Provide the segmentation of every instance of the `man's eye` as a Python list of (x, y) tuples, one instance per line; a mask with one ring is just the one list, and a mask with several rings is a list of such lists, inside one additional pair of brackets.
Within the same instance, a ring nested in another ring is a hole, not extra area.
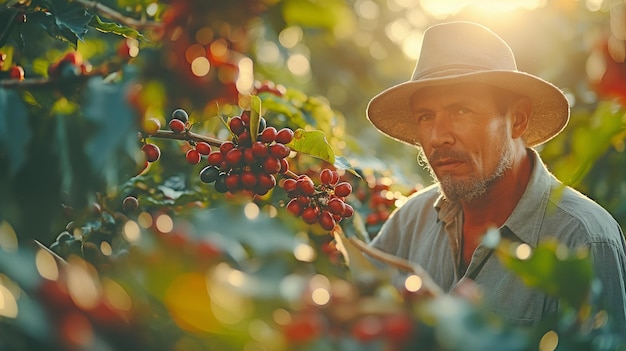
[(434, 118), (433, 114), (428, 113), (424, 113), (417, 116), (418, 123), (419, 122), (425, 122), (433, 119)]
[(458, 115), (463, 115), (467, 114), (471, 112), (469, 109), (462, 107), (460, 107), (456, 109), (455, 114)]

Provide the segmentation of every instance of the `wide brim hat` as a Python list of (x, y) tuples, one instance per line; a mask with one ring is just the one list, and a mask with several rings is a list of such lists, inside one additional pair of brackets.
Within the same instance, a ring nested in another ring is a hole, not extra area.
[(528, 97), (532, 102), (532, 110), (527, 129), (522, 137), (528, 147), (537, 146), (553, 138), (566, 126), (569, 119), (569, 104), (563, 92), (551, 83), (534, 75), (518, 70), (512, 50), (505, 41), (489, 29), (479, 24), (468, 22), (451, 22), (433, 26), (427, 29), (424, 34), (420, 56), (410, 80), (387, 89), (383, 91), (370, 100), (367, 109), (367, 117), (372, 124), (383, 133), (392, 138), (411, 145), (417, 145), (416, 134), (417, 125), (411, 117), (410, 100), (419, 90), (430, 86), (460, 83), (481, 83), (505, 89), (521, 96)]

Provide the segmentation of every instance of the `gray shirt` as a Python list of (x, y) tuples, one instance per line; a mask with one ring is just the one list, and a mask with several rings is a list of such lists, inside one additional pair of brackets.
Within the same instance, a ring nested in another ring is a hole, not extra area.
[[(460, 204), (450, 202), (441, 196), (438, 185), (434, 184), (413, 195), (406, 204), (395, 211), (372, 242), (372, 246), (421, 265), (445, 291), (450, 292), (461, 278), (469, 275), (482, 287), (484, 303), (488, 308), (512, 323), (524, 325), (535, 324), (545, 316), (555, 312), (558, 308), (558, 300), (536, 289), (526, 287), (517, 275), (505, 268), (491, 250), (482, 244), (477, 247), (465, 272), (461, 272), (461, 242), (463, 214)], [(519, 202), (500, 230), (533, 247), (543, 240), (552, 237), (571, 249), (583, 246), (589, 247), (595, 275), (603, 285), (605, 306), (615, 323), (623, 329), (626, 324), (626, 247), (621, 228), (608, 212), (591, 200), (570, 187), (565, 187), (548, 171), (537, 153), (533, 149), (534, 166), (529, 182)]]

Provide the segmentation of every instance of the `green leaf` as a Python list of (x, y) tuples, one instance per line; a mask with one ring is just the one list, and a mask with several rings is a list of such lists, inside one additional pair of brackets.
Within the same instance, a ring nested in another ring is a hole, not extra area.
[(299, 109), (291, 102), (285, 100), (271, 93), (266, 92), (264, 93), (260, 93), (258, 97), (262, 99), (263, 105), (266, 111), (271, 111), (275, 113), (281, 113), (287, 116), (291, 119), (297, 118), (302, 120), (301, 125), (304, 121), (304, 117), (300, 109)]
[(83, 40), (84, 36), (88, 32), (88, 27), (93, 15), (87, 11), (84, 7), (76, 3), (68, 1), (59, 0), (50, 2), (49, 3), (50, 12), (46, 12), (38, 11), (31, 14), (32, 19), (40, 24), (46, 31), (51, 36), (56, 39), (69, 42), (76, 47), (78, 40)]
[(32, 136), (31, 130), (28, 124), (28, 114), (21, 97), (14, 91), (8, 91), (4, 89), (0, 89), (0, 163), (5, 156), (9, 160), (8, 168), (11, 174), (15, 174), (22, 166), (26, 160), (26, 150)]
[(505, 267), (519, 275), (526, 285), (538, 288), (550, 295), (557, 297), (571, 307), (578, 309), (583, 305), (590, 291), (593, 273), (590, 259), (587, 250), (581, 250), (574, 252), (568, 252), (567, 248), (555, 240), (547, 241), (539, 244), (536, 248), (532, 249), (526, 244), (512, 243), (504, 239), (495, 251)]
[(125, 37), (130, 38), (141, 39), (145, 39), (143, 35), (135, 29), (116, 23), (103, 21), (98, 15), (94, 15), (89, 24), (97, 30), (104, 33), (111, 33)]
[(253, 143), (257, 140), (258, 133), (253, 131), (258, 131), (260, 123), (261, 107), (261, 99), (257, 96), (251, 96), (251, 100), (250, 103), (251, 107), (250, 112), (250, 136)]
[(350, 163), (348, 159), (342, 156), (335, 156), (335, 159), (334, 166), (339, 169), (343, 169), (348, 171), (359, 178), (362, 178), (360, 174), (356, 171)]
[(86, 119), (94, 124), (95, 130), (85, 145), (85, 152), (91, 163), (92, 168), (96, 174), (104, 174), (104, 178), (110, 182), (115, 181), (117, 176), (120, 164), (124, 160), (133, 159), (138, 147), (136, 132), (136, 119), (134, 110), (126, 101), (125, 97), (128, 84), (107, 83), (101, 77), (89, 79), (86, 89), (86, 99), (83, 106)]
[(287, 145), (294, 151), (307, 154), (319, 158), (328, 162), (331, 164), (335, 164), (335, 154), (331, 146), (328, 142), (324, 133), (318, 130), (306, 131), (302, 129), (296, 129), (293, 140)]

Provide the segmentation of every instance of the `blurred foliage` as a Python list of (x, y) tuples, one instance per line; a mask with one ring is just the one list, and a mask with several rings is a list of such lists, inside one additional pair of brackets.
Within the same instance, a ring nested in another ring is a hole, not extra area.
[[(183, 108), (189, 113), (190, 131), (214, 141), (231, 139), (228, 122), (250, 108), (270, 126), (297, 130), (289, 160), (291, 173), (310, 176), (318, 184), (321, 168), (337, 169), (354, 190), (347, 200), (357, 212), (340, 223), (347, 236), (369, 241), (396, 206), (431, 180), (415, 161), (417, 151), (380, 136), (366, 121), (364, 113), (368, 100), (379, 91), (409, 79), (424, 28), (442, 20), (474, 20), (488, 25), (505, 38), (516, 52), (520, 69), (539, 75), (564, 89), (571, 101), (572, 118), (566, 130), (539, 150), (553, 173), (590, 196), (626, 225), (626, 180), (620, 175), (624, 165), (626, 78), (624, 59), (624, 6), (595, 1), (551, 1), (499, 12), (495, 3), (486, 8), (463, 1), (445, 11), (438, 1), (304, 0), (167, 1), (129, 0), (84, 1), (0, 0), (0, 52), (7, 54), (0, 63), (0, 331), (0, 349), (21, 350), (416, 350), (506, 350), (610, 350), (625, 346), (611, 324), (610, 311), (595, 310), (594, 298), (599, 292), (592, 278), (586, 253), (564, 253), (559, 244), (549, 242), (537, 247), (529, 260), (505, 242), (498, 247), (498, 257), (528, 284), (559, 297), (566, 306), (559, 314), (532, 328), (513, 327), (470, 301), (454, 296), (426, 297), (390, 283), (394, 272), (375, 268), (347, 241), (336, 240), (318, 225), (308, 225), (284, 210), (287, 195), (280, 184), (264, 196), (223, 194), (198, 179), (205, 162), (191, 166), (183, 156), (198, 141), (159, 137), (146, 131), (154, 118), (166, 127), (175, 108)], [(140, 146), (149, 141), (161, 149), (160, 159), (147, 165)], [(26, 80), (9, 79), (16, 64), (24, 68)], [(129, 196), (137, 200), (135, 208), (124, 201)]]

